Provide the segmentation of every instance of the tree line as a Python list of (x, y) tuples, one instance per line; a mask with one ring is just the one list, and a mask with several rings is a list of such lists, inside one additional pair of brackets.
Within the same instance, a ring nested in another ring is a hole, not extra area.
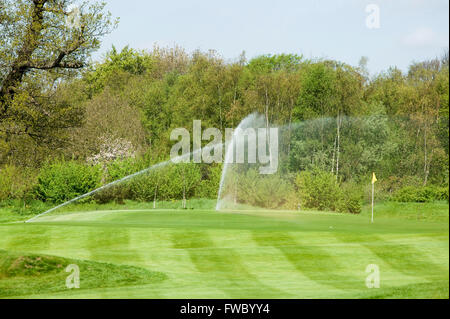
[[(88, 56), (99, 47), (101, 37), (114, 29), (115, 21), (104, 10), (102, 5), (94, 4), (84, 9), (80, 29), (69, 29), (64, 23), (69, 1), (59, 0), (12, 1), (0, 0), (0, 33), (3, 39), (0, 46), (0, 176), (5, 184), (7, 174), (15, 171), (24, 176), (25, 188), (32, 189), (43, 165), (63, 160), (101, 166), (106, 171), (110, 163), (131, 158), (148, 158), (148, 164), (168, 159), (171, 144), (170, 133), (176, 127), (191, 128), (193, 119), (201, 119), (203, 127), (236, 127), (243, 118), (254, 112), (262, 114), (268, 124), (286, 127), (287, 142), (282, 145), (286, 165), (282, 169), (288, 173), (318, 170), (333, 175), (336, 181), (360, 183), (375, 169), (379, 170), (387, 190), (391, 191), (407, 185), (448, 187), (449, 133), (449, 74), (448, 51), (438, 58), (412, 63), (405, 73), (394, 66), (376, 75), (369, 75), (366, 57), (356, 66), (329, 59), (308, 59), (300, 54), (262, 55), (248, 60), (244, 53), (233, 61), (226, 61), (215, 51), (189, 53), (180, 47), (162, 48), (157, 46), (146, 52), (126, 47), (119, 52), (113, 47), (99, 63), (88, 63)], [(202, 178), (207, 179), (209, 174), (203, 173)]]

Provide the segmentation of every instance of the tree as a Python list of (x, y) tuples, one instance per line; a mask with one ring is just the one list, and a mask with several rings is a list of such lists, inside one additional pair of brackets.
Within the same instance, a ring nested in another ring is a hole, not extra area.
[[(360, 76), (351, 66), (345, 65), (339, 65), (336, 69), (336, 76), (335, 80), (337, 101), (332, 112), (336, 117), (336, 139), (335, 148), (333, 151), (333, 162), (332, 173), (334, 170), (337, 179), (339, 175), (339, 171), (341, 142), (341, 136), (342, 116), (345, 115), (349, 116), (358, 113), (358, 109), (360, 106), (362, 92)], [(336, 164), (334, 167), (334, 159), (336, 159)]]
[(412, 64), (409, 69), (408, 76), (408, 80), (411, 87), (418, 93), (410, 111), (412, 120), (417, 123), (417, 138), (421, 132), (422, 136), (423, 145), (423, 177), (424, 175), (423, 185), (425, 186), (428, 181), (430, 170), (434, 155), (437, 150), (438, 144), (434, 130), (439, 119), (439, 111), (441, 98), (439, 94), (439, 73), (442, 67), (440, 59), (433, 59), (424, 62)]
[[(75, 76), (84, 68), (91, 53), (99, 47), (101, 37), (110, 32), (117, 22), (113, 21), (110, 14), (104, 11), (105, 4), (83, 2), (76, 10), (69, 11), (69, 7), (75, 4), (70, 0), (0, 0), (0, 85), (0, 139), (4, 139), (7, 144), (12, 135), (23, 135), (36, 139), (41, 143), (51, 135), (58, 136), (58, 129), (63, 129), (80, 124), (79, 117), (71, 116), (72, 106), (57, 103), (54, 99), (58, 84)], [(67, 23), (75, 16), (76, 23)], [(72, 118), (61, 123), (61, 118)]]
[[(336, 85), (336, 73), (331, 65), (326, 61), (312, 64), (307, 66), (305, 72), (302, 73), (301, 88), (297, 103), (294, 109), (295, 118), (302, 121), (317, 118), (319, 119), (320, 125), (319, 131), (320, 137), (320, 158), (324, 159), (328, 156), (325, 144), (326, 142), (326, 127), (327, 117), (333, 115), (333, 111), (337, 102)], [(321, 159), (322, 170), (325, 163)]]

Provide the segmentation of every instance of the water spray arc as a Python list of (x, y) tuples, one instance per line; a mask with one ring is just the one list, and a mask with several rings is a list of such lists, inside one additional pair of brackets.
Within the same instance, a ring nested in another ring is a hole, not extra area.
[[(68, 205), (82, 199), (90, 196), (101, 191), (118, 184), (156, 169), (161, 168), (171, 163), (175, 163), (180, 162), (190, 157), (198, 152), (202, 152), (202, 148), (198, 150), (194, 151), (163, 162), (158, 163), (147, 168), (119, 179), (107, 184), (100, 187), (89, 192), (72, 199), (52, 208), (29, 219), (24, 222), (28, 223), (33, 221), (40, 217), (57, 210), (58, 209)], [(213, 146), (204, 147), (203, 149), (210, 150), (218, 145), (211, 145)]]
[[(223, 165), (217, 198), (215, 210), (218, 211), (222, 209), (222, 198), (225, 185), (225, 180), (231, 164), (233, 164), (234, 154), (234, 150), (236, 145), (237, 135), (239, 131), (251, 127), (264, 126), (264, 117), (257, 113), (252, 113), (242, 120), (234, 132), (230, 142), (226, 145), (225, 158)], [(254, 143), (257, 141), (248, 141)]]

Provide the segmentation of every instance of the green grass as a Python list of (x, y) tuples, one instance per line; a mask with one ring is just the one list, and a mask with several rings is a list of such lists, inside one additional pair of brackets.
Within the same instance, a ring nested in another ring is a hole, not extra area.
[(83, 275), (80, 279), (80, 289), (84, 290), (92, 288), (120, 287), (141, 284), (151, 284), (159, 282), (167, 278), (164, 273), (152, 272), (142, 268), (131, 266), (123, 266), (111, 264), (71, 259), (53, 256), (14, 253), (6, 251), (0, 251), (0, 297), (7, 297), (14, 296), (16, 297), (37, 294), (45, 294), (59, 292), (63, 291), (67, 293), (66, 280), (69, 273), (65, 271), (67, 265), (76, 264)]
[[(68, 208), (72, 213), (45, 216), (33, 223), (11, 222), (0, 223), (0, 248), (7, 252), (0, 255), (1, 259), (15, 260), (20, 256), (57, 256), (72, 263), (93, 263), (91, 270), (81, 269), (81, 289), (64, 289), (66, 273), (59, 273), (60, 277), (47, 273), (34, 274), (30, 277), (20, 275), (0, 279), (0, 297), (49, 298), (449, 298), (449, 258), (448, 203), (435, 203), (420, 207), (423, 218), (410, 218), (419, 207), (412, 204), (377, 206), (375, 224), (370, 224), (367, 210), (360, 215), (311, 212), (247, 211), (216, 212), (208, 209), (214, 201), (191, 201), (189, 210), (163, 209), (150, 209), (152, 202), (144, 205), (129, 202), (124, 206), (97, 206), (86, 213), (86, 204)], [(123, 285), (115, 279), (124, 269), (119, 267), (132, 267), (133, 271), (148, 271), (149, 281), (138, 279)], [(364, 283), (368, 274), (364, 271), (369, 264), (378, 264), (380, 271), (381, 289), (368, 289)], [(13, 289), (33, 280), (40, 283), (13, 293), (5, 293), (5, 289)], [(105, 265), (117, 267), (117, 272), (104, 270)], [(109, 282), (95, 280), (97, 276)]]
[[(21, 200), (8, 200), (6, 201), (0, 201), (0, 223), (16, 221), (25, 221), (40, 213), (44, 212), (57, 204), (45, 203), (38, 200), (33, 200), (25, 202)], [(92, 201), (77, 202), (64, 207), (63, 210), (66, 212), (86, 211), (109, 210), (121, 210), (126, 209), (130, 210), (135, 209), (153, 209), (153, 202), (148, 202), (146, 203), (128, 200), (126, 200), (121, 204), (113, 202), (105, 204), (99, 204)], [(188, 199), (186, 209), (214, 209), (216, 202), (215, 200), (207, 199)], [(175, 201), (165, 201), (157, 202), (156, 208), (161, 209), (182, 209), (182, 203), (180, 199)]]
[[(445, 201), (439, 201), (428, 203), (406, 203), (385, 201), (387, 202), (376, 203), (374, 213), (375, 217), (390, 218), (399, 218), (413, 220), (421, 220), (443, 222), (449, 222), (449, 204)], [(367, 205), (363, 207), (362, 215), (369, 216), (371, 213), (371, 205)]]

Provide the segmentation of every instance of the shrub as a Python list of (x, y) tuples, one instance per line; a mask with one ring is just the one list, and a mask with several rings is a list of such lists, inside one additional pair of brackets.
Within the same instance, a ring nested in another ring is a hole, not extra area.
[(10, 199), (27, 198), (33, 186), (35, 179), (33, 172), (28, 170), (11, 165), (6, 165), (0, 169), (0, 201)]
[(444, 200), (449, 201), (449, 188), (448, 186), (446, 187), (440, 187), (436, 188), (435, 192), (436, 196), (436, 200)]
[[(423, 184), (423, 180), (418, 176), (392, 176), (384, 177), (378, 176), (380, 177), (378, 181), (375, 186), (376, 198), (379, 202), (380, 201), (390, 200), (394, 194), (404, 187), (409, 186), (413, 186), (417, 187)], [(370, 177), (369, 177), (364, 180), (365, 184), (364, 190), (365, 190), (364, 198), (368, 201), (371, 201), (372, 191), (372, 185), (368, 182)]]
[(195, 192), (194, 196), (198, 198), (203, 198), (216, 199), (218, 194), (222, 170), (222, 165), (204, 165), (202, 172), (202, 179), (198, 185), (195, 189)]
[(430, 202), (436, 200), (448, 200), (448, 187), (424, 186), (406, 186), (397, 191), (392, 198), (393, 201), (402, 202)]
[(113, 185), (102, 190), (98, 192), (93, 196), (95, 201), (100, 204), (104, 204), (112, 202), (115, 202), (119, 204), (123, 204), (126, 199), (133, 199), (131, 195), (130, 182), (124, 182), (119, 184)]
[[(109, 183), (115, 181), (137, 172), (145, 168), (144, 162), (135, 158), (128, 158), (124, 159), (119, 159), (111, 162), (104, 166), (104, 170), (103, 183)], [(102, 204), (111, 202), (115, 202), (121, 204), (127, 199), (134, 199), (132, 189), (135, 179), (127, 181), (111, 186), (95, 194), (94, 198), (96, 202)]]
[(139, 201), (153, 201), (156, 193), (156, 200), (170, 200), (181, 199), (183, 196), (183, 191), (185, 190), (187, 199), (193, 196), (196, 188), (200, 185), (202, 175), (199, 165), (189, 163), (181, 164), (169, 165), (159, 168), (137, 177), (130, 181), (131, 195), (132, 199)]
[(299, 194), (302, 207), (323, 210), (329, 210), (336, 211), (336, 205), (341, 197), (341, 190), (335, 176), (331, 173), (319, 170), (315, 170), (310, 172), (302, 172), (297, 175), (295, 182)]
[(40, 170), (36, 187), (36, 194), (39, 199), (56, 203), (60, 203), (71, 199), (88, 192), (94, 189), (100, 185), (101, 177), (101, 168), (98, 166), (90, 166), (73, 161), (62, 161), (49, 164), (45, 164)]
[(160, 185), (163, 181), (163, 169), (158, 169), (151, 172), (142, 175), (135, 178), (130, 184), (131, 192), (133, 199), (142, 202), (149, 202), (154, 200), (156, 194), (156, 200), (159, 200), (158, 195), (158, 190), (160, 189)]
[(195, 188), (200, 184), (201, 178), (201, 173), (200, 168), (198, 165), (190, 163), (180, 163), (166, 166), (161, 173), (162, 177), (159, 184), (158, 191), (158, 199), (169, 200), (182, 199), (184, 190), (186, 193), (186, 198), (193, 197)]
[[(94, 198), (99, 203), (105, 203), (114, 201), (118, 203), (122, 203), (127, 199), (143, 202), (150, 202), (154, 200), (156, 195), (156, 201), (182, 199), (184, 190), (186, 193), (186, 198), (192, 197), (201, 186), (202, 173), (199, 165), (188, 163), (180, 163), (175, 165), (171, 164), (166, 166), (157, 168), (107, 188), (96, 194)], [(112, 162), (107, 166), (107, 181), (110, 182), (124, 177), (151, 166), (142, 160), (130, 159)]]
[(341, 186), (340, 198), (337, 203), (337, 208), (336, 206), (337, 211), (344, 213), (348, 213), (357, 214), (361, 213), (362, 208), (363, 196), (363, 190), (359, 185), (353, 184), (348, 183)]
[(110, 162), (106, 167), (106, 171), (105, 182), (111, 182), (117, 180), (134, 173), (146, 168), (146, 166), (143, 161), (135, 158), (126, 158), (128, 159), (117, 160)]
[(249, 169), (246, 174), (238, 177), (238, 200), (240, 203), (251, 204), (249, 205), (273, 209), (282, 207), (287, 202), (289, 193), (291, 193), (292, 187), (288, 182), (276, 174), (270, 175), (261, 175), (256, 169)]

